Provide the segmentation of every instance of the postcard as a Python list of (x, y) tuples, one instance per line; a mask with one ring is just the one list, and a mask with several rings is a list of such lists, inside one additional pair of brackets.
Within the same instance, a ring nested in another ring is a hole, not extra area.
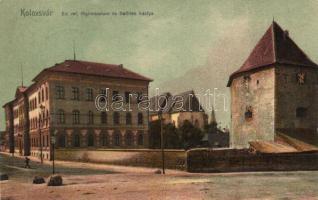
[(139, 0), (0, 0), (0, 49), (1, 89), (0, 101), (2, 108), (0, 120), (0, 196), (2, 200), (55, 199), (165, 200), (212, 199), (238, 200), (265, 199), (318, 199), (318, 58), (317, 54), (318, 44), (318, 0), (274, 0), (263, 1), (233, 0), (175, 0), (171, 1)]

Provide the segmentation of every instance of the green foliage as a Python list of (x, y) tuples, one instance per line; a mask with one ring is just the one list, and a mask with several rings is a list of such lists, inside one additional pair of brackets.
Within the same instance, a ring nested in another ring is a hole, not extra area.
[(200, 145), (202, 139), (204, 135), (204, 133), (198, 128), (193, 125), (190, 121), (186, 120), (185, 120), (182, 125), (179, 129), (179, 133), (180, 133), (183, 146), (186, 149), (195, 147)]
[[(200, 129), (196, 127), (190, 122), (186, 120), (179, 128), (177, 128), (172, 124), (171, 123), (167, 124), (163, 124), (163, 129), (164, 139), (165, 143), (164, 148), (177, 149), (186, 149), (195, 147), (199, 146), (204, 135), (204, 132)], [(161, 129), (160, 122), (158, 119), (157, 121), (151, 122), (150, 125), (150, 147), (153, 148), (160, 148), (161, 146), (160, 139), (161, 141)]]

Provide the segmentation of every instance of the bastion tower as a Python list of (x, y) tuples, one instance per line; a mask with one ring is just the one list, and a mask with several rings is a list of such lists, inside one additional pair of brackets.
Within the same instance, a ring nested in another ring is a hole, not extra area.
[(317, 139), (312, 139), (314, 135), (318, 136), (318, 67), (299, 47), (290, 37), (288, 31), (281, 28), (274, 20), (270, 26), (251, 52), (249, 56), (240, 68), (230, 75), (227, 86), (231, 89), (231, 129), (230, 143), (233, 148), (244, 148), (248, 147), (250, 142), (255, 141), (275, 141), (277, 134), (282, 133), (298, 139), (305, 140), (312, 144), (317, 145)]

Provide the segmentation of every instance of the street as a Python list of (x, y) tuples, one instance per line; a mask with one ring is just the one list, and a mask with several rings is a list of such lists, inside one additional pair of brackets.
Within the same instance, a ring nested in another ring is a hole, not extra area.
[(5, 173), (9, 175), (9, 181), (1, 181), (1, 199), (19, 200), (22, 199), (92, 199), (170, 199), (226, 199), (224, 200), (236, 199), (318, 199), (318, 171), (296, 172), (260, 172), (238, 173), (198, 174), (191, 174), (186, 172), (171, 170), (167, 170), (166, 175), (154, 174), (155, 169), (134, 167), (117, 166), (98, 164), (59, 161), (56, 162), (56, 171), (63, 176), (63, 186), (53, 187), (49, 187), (45, 184), (37, 185), (32, 184), (32, 180), (35, 175), (40, 175), (46, 178), (51, 174), (52, 169), (48, 161), (42, 165), (33, 159), (30, 163), (32, 169), (25, 169), (23, 159), (0, 154), (1, 164), (1, 173)]

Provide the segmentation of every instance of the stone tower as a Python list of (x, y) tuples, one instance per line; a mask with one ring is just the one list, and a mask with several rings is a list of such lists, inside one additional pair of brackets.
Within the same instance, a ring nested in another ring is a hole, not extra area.
[(308, 134), (316, 134), (318, 125), (318, 65), (311, 61), (307, 56), (295, 43), (290, 37), (287, 30), (284, 30), (274, 21), (254, 48), (249, 56), (242, 66), (230, 76), (227, 86), (231, 89), (231, 129), (230, 143), (233, 148), (245, 148), (249, 146), (249, 142), (254, 141), (274, 141), (277, 132), (281, 132), (295, 136), (298, 138), (306, 138)]

